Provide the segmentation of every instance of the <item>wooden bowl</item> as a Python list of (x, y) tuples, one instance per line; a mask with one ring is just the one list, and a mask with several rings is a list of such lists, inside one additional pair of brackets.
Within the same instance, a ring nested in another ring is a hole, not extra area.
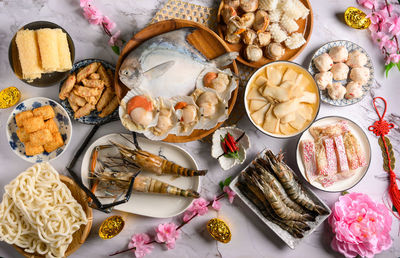
[[(169, 20), (163, 21), (148, 26), (133, 36), (131, 40), (125, 46), (121, 53), (117, 63), (114, 81), (115, 91), (120, 102), (129, 90), (119, 79), (119, 71), (122, 63), (129, 53), (143, 42), (153, 37), (167, 32), (186, 27), (190, 27), (197, 28), (188, 38), (189, 43), (191, 44), (206, 57), (209, 59), (215, 58), (227, 52), (230, 52), (229, 48), (225, 42), (214, 32), (208, 28), (198, 23), (192, 21), (176, 19)], [(222, 122), (210, 130), (194, 130), (192, 134), (188, 136), (182, 136), (170, 135), (162, 141), (171, 142), (186, 142), (198, 140), (214, 132), (222, 123)], [(229, 101), (229, 106), (228, 113), (230, 114), (235, 104), (238, 92), (238, 87), (233, 93)], [(238, 76), (238, 70), (235, 60), (229, 67)]]
[[(307, 42), (297, 49), (293, 49), (285, 48), (285, 53), (279, 60), (283, 60), (288, 61), (294, 60), (304, 49), (308, 43), (310, 39), (312, 33), (313, 23), (313, 12), (309, 0), (299, 0), (311, 11), (306, 19), (300, 19), (296, 21), (299, 26), (299, 30), (296, 32), (303, 32), (304, 37)], [(258, 68), (266, 64), (277, 60), (269, 59), (263, 56), (261, 59), (256, 62), (250, 62), (245, 59), (243, 54), (245, 43), (241, 42), (237, 44), (231, 44), (224, 40), (227, 45), (231, 51), (235, 51), (240, 53), (237, 60), (243, 64), (254, 68)], [(221, 12), (224, 6), (224, 1), (222, 0), (219, 7), (217, 15), (217, 22), (218, 20), (217, 28), (219, 36), (223, 39), (225, 38), (224, 36), (223, 29), (225, 25), (221, 16)]]
[[(70, 190), (72, 195), (78, 202), (82, 207), (86, 214), (88, 221), (87, 225), (81, 225), (80, 229), (73, 234), (73, 239), (66, 251), (65, 256), (69, 256), (74, 252), (84, 243), (90, 232), (92, 225), (93, 216), (92, 213), (92, 209), (88, 205), (87, 195), (81, 189), (71, 178), (61, 175), (60, 174), (60, 179)], [(34, 258), (41, 258), (46, 257), (35, 253), (33, 254), (25, 252), (23, 248), (13, 245), (17, 251), (25, 257)]]

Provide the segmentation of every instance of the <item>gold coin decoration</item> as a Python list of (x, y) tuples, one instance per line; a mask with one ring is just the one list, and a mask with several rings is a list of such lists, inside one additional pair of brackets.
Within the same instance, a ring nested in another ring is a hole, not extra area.
[(8, 108), (14, 105), (20, 100), (21, 94), (19, 90), (15, 87), (9, 87), (0, 91), (0, 109), (3, 109)]
[(103, 221), (99, 229), (99, 234), (100, 238), (105, 239), (110, 239), (114, 237), (120, 233), (124, 227), (125, 223), (122, 217), (117, 215), (110, 217)]
[(348, 7), (344, 14), (344, 18), (347, 25), (353, 28), (358, 29), (365, 29), (369, 27), (371, 23), (371, 21), (363, 11), (357, 8), (353, 7)]
[(230, 242), (231, 238), (231, 232), (227, 224), (223, 221), (217, 218), (212, 218), (214, 219), (209, 220), (207, 224), (207, 229), (210, 235), (216, 240), (223, 243), (227, 243)]

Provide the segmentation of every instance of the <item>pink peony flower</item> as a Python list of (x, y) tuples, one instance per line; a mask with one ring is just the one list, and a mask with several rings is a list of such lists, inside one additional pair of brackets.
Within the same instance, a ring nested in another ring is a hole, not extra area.
[(111, 20), (110, 20), (108, 16), (103, 16), (103, 18), (102, 22), (104, 26), (108, 31), (112, 31), (116, 26), (115, 22), (114, 22)]
[(192, 217), (196, 214), (201, 215), (203, 215), (207, 213), (208, 211), (208, 206), (207, 208), (208, 202), (203, 198), (201, 197), (195, 200), (194, 200), (192, 204), (185, 213), (183, 219), (186, 222)]
[(339, 197), (338, 201), (334, 204), (332, 215), (327, 219), (335, 236), (331, 243), (331, 247), (336, 251), (340, 252), (346, 257), (355, 257), (358, 255), (362, 257), (372, 257), (376, 254), (388, 249), (393, 244), (390, 236), (390, 232), (392, 221), (390, 214), (383, 204), (376, 203), (370, 199), (368, 195), (360, 193), (350, 193)]
[(357, 0), (358, 4), (359, 4), (365, 7), (365, 8), (372, 9), (373, 9), (373, 8), (376, 4), (376, 0)]
[(136, 257), (138, 258), (143, 257), (147, 254), (151, 253), (151, 252), (154, 247), (152, 244), (148, 244), (146, 243), (150, 242), (150, 238), (147, 234), (143, 233), (139, 234), (134, 234), (129, 244), (128, 243), (128, 248), (135, 248), (134, 251)]
[(236, 194), (236, 193), (231, 190), (228, 186), (224, 186), (223, 191), (228, 195), (228, 199), (230, 203), (233, 203), (234, 198)]
[(90, 24), (97, 25), (101, 24), (103, 20), (103, 16), (101, 12), (95, 7), (89, 4), (88, 5), (83, 7), (83, 13), (85, 17), (89, 22)]
[(389, 28), (389, 32), (394, 36), (398, 35), (400, 32), (400, 16), (394, 16), (391, 20), (391, 24)]
[(216, 199), (216, 196), (214, 196), (214, 199), (212, 205), (213, 208), (218, 211), (220, 210), (221, 206), (220, 202)]
[(175, 242), (178, 237), (179, 239), (180, 233), (178, 229), (177, 231), (177, 226), (173, 223), (166, 223), (164, 224), (159, 224), (156, 230), (157, 235), (156, 236), (156, 241), (159, 243), (165, 243), (168, 249), (172, 249), (175, 248)]

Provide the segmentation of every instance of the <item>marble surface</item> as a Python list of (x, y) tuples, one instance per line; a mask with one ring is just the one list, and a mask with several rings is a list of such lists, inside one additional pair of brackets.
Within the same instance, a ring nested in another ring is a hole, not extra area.
[[(231, 206), (226, 200), (222, 200), (222, 208), (218, 213), (212, 210), (204, 216), (197, 218), (182, 229), (182, 234), (174, 250), (167, 251), (158, 244), (149, 257), (317, 257), (341, 257), (330, 249), (331, 233), (326, 223), (317, 230), (294, 250), (290, 249), (251, 212), (238, 198)], [(340, 20), (341, 15), (348, 6), (356, 5), (355, 1), (311, 0), (315, 19), (312, 37), (307, 47), (295, 61), (307, 67), (313, 52), (326, 42), (339, 39), (351, 40), (366, 49), (371, 56), (375, 67), (376, 80), (369, 95), (357, 105), (339, 108), (322, 104), (318, 117), (333, 115), (340, 115), (352, 119), (366, 131), (372, 147), (372, 162), (366, 177), (357, 185), (350, 190), (369, 194), (375, 200), (380, 202), (388, 184), (382, 166), (381, 152), (375, 136), (367, 131), (367, 127), (377, 118), (371, 103), (373, 95), (385, 97), (389, 103), (387, 118), (397, 126), (389, 135), (398, 158), (400, 150), (400, 88), (398, 84), (400, 77), (400, 72), (392, 71), (388, 80), (383, 76), (383, 62), (378, 49), (372, 44), (368, 32), (348, 28)], [(10, 40), (19, 27), (27, 23), (38, 20), (48, 20), (58, 24), (67, 30), (75, 42), (76, 60), (88, 58), (99, 58), (115, 63), (118, 58), (107, 45), (107, 38), (100, 28), (90, 25), (82, 16), (78, 0), (12, 0), (0, 0), (0, 89), (15, 85), (21, 90), (23, 99), (39, 96), (48, 97), (57, 100), (58, 86), (47, 88), (34, 88), (18, 80), (11, 71), (8, 61), (8, 48)], [(121, 214), (126, 220), (126, 226), (121, 234), (110, 240), (101, 240), (97, 235), (99, 223), (109, 215), (94, 210), (94, 221), (91, 233), (85, 244), (70, 257), (105, 257), (112, 252), (126, 248), (132, 234), (143, 232), (154, 233), (153, 228), (160, 223), (172, 221), (179, 223), (182, 217), (167, 219), (157, 219), (117, 212), (113, 214)], [(158, 0), (137, 1), (121, 0), (115, 1), (95, 0), (95, 5), (116, 22), (126, 40), (146, 25), (165, 2)], [(218, 182), (229, 176), (235, 176), (246, 164), (224, 171), (219, 168), (217, 161), (210, 157), (210, 147), (208, 143), (193, 142), (179, 145), (195, 156), (200, 167), (209, 169), (209, 173), (202, 182), (202, 196), (210, 199), (219, 191)], [(266, 136), (256, 130), (245, 116), (237, 125), (248, 133), (252, 143), (252, 147), (248, 154), (248, 160), (252, 159), (260, 150), (267, 147), (276, 152), (280, 150), (285, 152), (289, 165), (296, 168), (295, 157), (295, 148), (298, 138), (280, 140)], [(0, 194), (3, 194), (3, 186), (31, 165), (17, 156), (10, 150), (5, 136), (6, 122), (12, 109), (0, 110)], [(73, 121), (73, 138), (66, 152), (51, 164), (62, 174), (67, 174), (65, 167), (91, 127)], [(217, 216), (223, 218), (230, 224), (234, 236), (229, 244), (218, 243), (210, 238), (205, 230), (205, 223), (211, 218)], [(392, 231), (393, 247), (375, 257), (400, 257), (399, 221), (393, 218)], [(125, 132), (124, 128), (117, 121), (102, 127), (96, 134), (94, 139), (112, 132)], [(0, 257), (19, 257), (13, 247), (0, 242)], [(327, 193), (314, 189), (312, 190), (331, 206), (340, 194)], [(196, 3), (206, 6), (217, 5), (216, 1), (200, 0)], [(129, 252), (116, 257), (133, 257), (133, 253)], [(398, 4), (394, 8), (400, 8)]]

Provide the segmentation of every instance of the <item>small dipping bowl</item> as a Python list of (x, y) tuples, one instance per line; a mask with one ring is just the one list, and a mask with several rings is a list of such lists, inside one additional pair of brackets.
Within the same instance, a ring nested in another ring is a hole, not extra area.
[[(308, 70), (304, 68), (300, 65), (296, 63), (288, 61), (276, 61), (267, 64), (261, 67), (255, 71), (248, 81), (246, 87), (244, 96), (244, 100), (246, 113), (249, 119), (254, 126), (260, 131), (265, 134), (276, 138), (285, 139), (297, 136), (303, 132), (308, 129), (315, 120), (319, 112), (320, 106), (320, 94), (319, 89), (312, 75), (308, 71)], [(311, 83), (313, 90), (312, 92), (316, 94), (317, 98), (317, 102), (314, 104), (312, 118), (307, 123), (301, 130), (297, 130), (295, 133), (286, 135), (278, 133), (272, 133), (265, 130), (254, 122), (251, 116), (249, 105), (247, 98), (248, 94), (254, 83), (257, 78), (263, 73), (265, 73), (267, 67), (272, 66), (276, 66), (279, 65), (287, 65), (289, 69), (291, 67), (296, 68), (302, 71), (303, 73)]]
[[(39, 87), (46, 87), (50, 86), (55, 85), (68, 76), (69, 71), (62, 72), (42, 73), (41, 78), (34, 79), (33, 81), (29, 81), (22, 79), (22, 71), (19, 59), (17, 46), (15, 41), (16, 37), (16, 33), (10, 42), (8, 54), (10, 66), (16, 76), (22, 81), (32, 86)], [(44, 28), (48, 28), (55, 29), (59, 28), (67, 35), (67, 39), (71, 57), (72, 64), (74, 63), (75, 55), (75, 49), (74, 44), (69, 34), (63, 28), (58, 25), (51, 22), (45, 21), (36, 21), (25, 25), (18, 30), (25, 29), (36, 30)]]
[(109, 217), (107, 219), (103, 221), (99, 229), (98, 235), (99, 233), (100, 238), (105, 239), (110, 239), (114, 237), (120, 233), (124, 227), (125, 223), (122, 217), (117, 215)]

